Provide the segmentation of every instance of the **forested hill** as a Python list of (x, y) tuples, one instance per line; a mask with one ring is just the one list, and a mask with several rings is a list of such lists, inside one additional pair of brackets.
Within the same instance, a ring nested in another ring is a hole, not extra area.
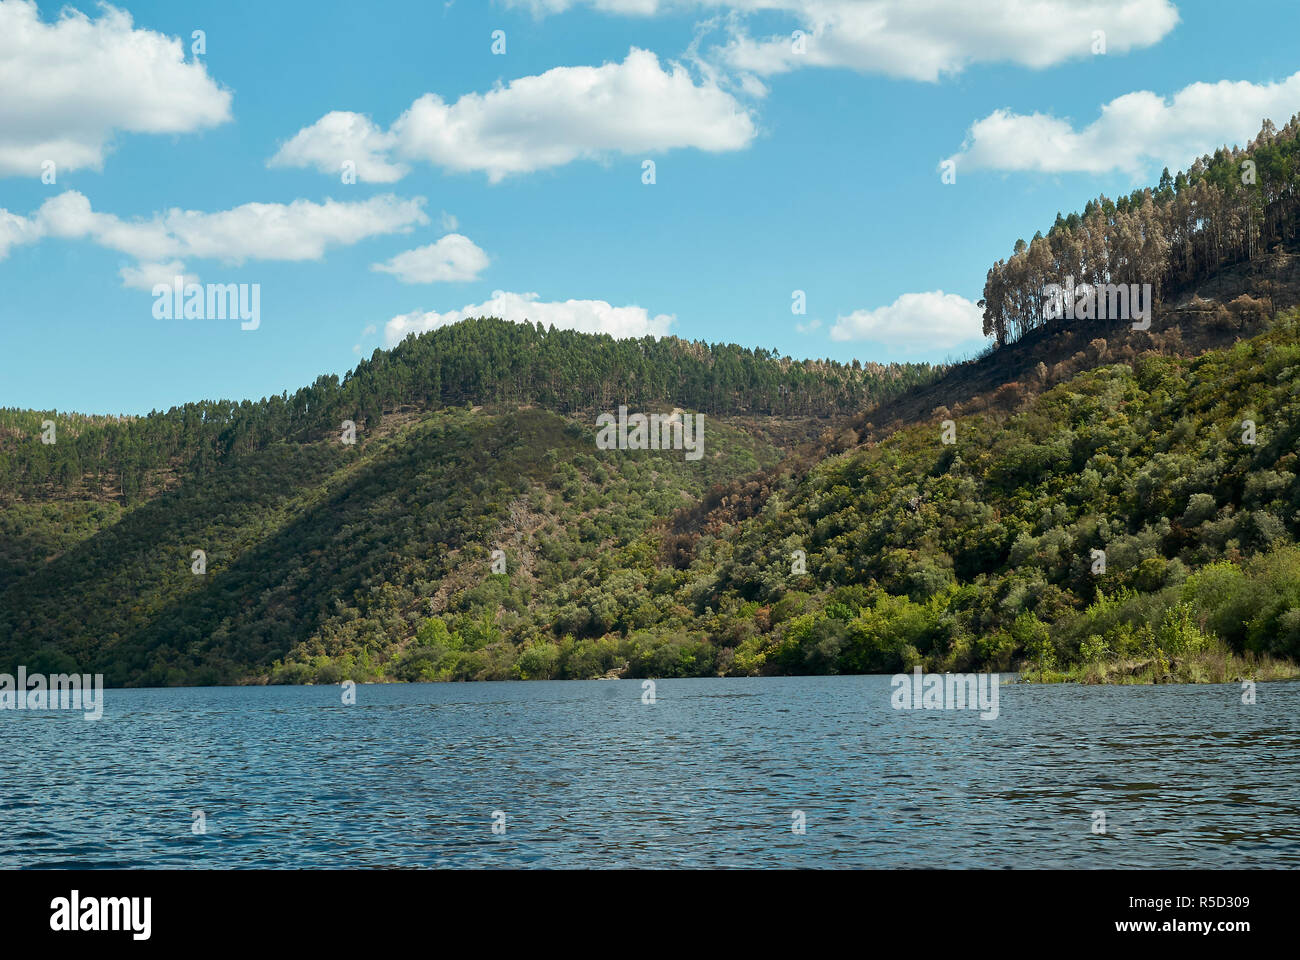
[[(1277, 247), (1293, 246), (1300, 235), (1300, 117), (1299, 113), (1280, 129), (1266, 119), (1257, 137), (1244, 147), (1222, 148), (1195, 161), (1188, 171), (1172, 175), (1166, 167), (1158, 184), (1112, 200), (1104, 195), (1089, 201), (1081, 212), (1058, 217), (1045, 235), (1040, 231), (1028, 242), (1017, 240), (1011, 257), (990, 267), (984, 289), (984, 332), (1002, 346), (1047, 323), (1043, 308), (1046, 285), (1066, 283), (1069, 277), (1081, 284), (1150, 284), (1157, 304), (1170, 305), (1182, 294), (1234, 264), (1253, 261)], [(1255, 293), (1268, 295), (1266, 283)]]
[[(1191, 359), (1147, 353), (1124, 363), (1102, 354), (1095, 368), (1030, 398), (1014, 416), (996, 410), (956, 416), (950, 444), (938, 422), (922, 422), (826, 459), (803, 474), (776, 474), (774, 491), (751, 518), (676, 543), (662, 520), (705, 499), (717, 485), (767, 469), (820, 425), (797, 419), (719, 416), (709, 422), (705, 458), (695, 464), (674, 451), (597, 451), (590, 420), (539, 409), (450, 407), (422, 415), (391, 415), (355, 447), (333, 442), (280, 443), (243, 453), (137, 506), (82, 500), (10, 501), (0, 520), (0, 668), (101, 671), (118, 684), (682, 676), (1033, 667), (1046, 677), (1218, 680), (1287, 675), (1300, 652), (1300, 345), (1300, 316), (1277, 317), (1250, 340)], [(207, 569), (196, 573), (192, 551), (202, 549)]]
[[(103, 672), (115, 684), (684, 676), (1028, 668), (1039, 678), (1228, 680), (1296, 675), (1300, 648), (1300, 327), (1297, 243), (1298, 120), (1117, 203), (1101, 198), (990, 270), (984, 309), (996, 345), (979, 358), (948, 367), (795, 361), (766, 350), (665, 339), (622, 340), (481, 318), (411, 337), (338, 378), (255, 403), (203, 402), (137, 418), (0, 410), (0, 669)], [(687, 461), (680, 451), (598, 450), (593, 416), (624, 403), (637, 412), (701, 411), (708, 415), (704, 459)], [(1091, 282), (1151, 283), (1159, 290), (1149, 330), (1114, 320), (1043, 321), (1043, 289), (1070, 277)], [(58, 442), (41, 442), (50, 420)]]
[[(621, 403), (638, 410), (661, 404), (719, 415), (751, 414), (827, 418), (854, 413), (935, 377), (939, 370), (927, 364), (842, 364), (826, 360), (796, 360), (765, 350), (671, 338), (618, 339), (480, 317), (407, 339), (391, 350), (378, 350), (341, 380), (329, 375), (298, 391), (253, 402), (201, 401), (140, 417), (92, 416), (48, 411), (0, 409), (0, 503), (57, 498), (109, 499), (131, 506), (184, 477), (205, 476), (231, 457), (283, 442), (314, 442), (337, 434), (347, 419), (364, 431), (376, 429), (385, 413), (432, 411), (456, 405), (535, 404), (561, 414), (579, 410), (609, 410)], [(55, 444), (40, 443), (44, 422), (53, 420)]]
[[(342, 671), (411, 679), (429, 675), (427, 656), (401, 660), (430, 614), (444, 615), (484, 675), (511, 675), (529, 642), (566, 623), (579, 634), (621, 622), (621, 606), (648, 588), (631, 567), (660, 551), (654, 527), (678, 509), (811, 443), (835, 421), (939, 375), (930, 365), (869, 365), (793, 360), (770, 351), (667, 339), (622, 340), (482, 318), (410, 337), (390, 351), (377, 351), (342, 380), (326, 376), (296, 393), (250, 403), (206, 402), (135, 418), (5, 410), (0, 423), (0, 663), (102, 670), (113, 684), (219, 683), (261, 678), (313, 679)], [(604, 453), (595, 447), (594, 416), (622, 404), (645, 412), (703, 411), (708, 417), (703, 460), (687, 462), (680, 451)], [(483, 598), (503, 589), (487, 566), (493, 548), (508, 552), (509, 597), (487, 615)], [(618, 600), (593, 601), (589, 590), (624, 579)], [(344, 443), (346, 421), (355, 425), (356, 444)]]

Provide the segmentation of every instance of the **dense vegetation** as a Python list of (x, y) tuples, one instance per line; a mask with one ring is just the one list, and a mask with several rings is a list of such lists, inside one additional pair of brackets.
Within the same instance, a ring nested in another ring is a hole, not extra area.
[[(1300, 483), (1296, 452), (1300, 432), (1300, 320), (1293, 314), (1263, 336), (1189, 360), (1148, 354), (1131, 363), (1103, 365), (1037, 397), (1015, 416), (992, 414), (957, 419), (954, 444), (944, 444), (939, 423), (919, 425), (826, 462), (734, 535), (703, 542), (679, 595), (711, 622), (709, 632), (730, 646), (731, 669), (745, 672), (893, 671), (918, 664), (937, 669), (1010, 668), (1027, 659), (1038, 667), (1125, 662), (1164, 677), (1175, 660), (1196, 653), (1300, 658)], [(806, 550), (807, 575), (792, 576), (790, 554)], [(1095, 551), (1105, 552), (1105, 572), (1098, 572)]]
[[(452, 626), (507, 675), (519, 641), (552, 626), (552, 605), (616, 574), (614, 551), (644, 534), (654, 519), (702, 495), (708, 486), (773, 463), (784, 446), (817, 427), (803, 422), (746, 423), (742, 431), (721, 419), (707, 422), (704, 459), (693, 463), (674, 451), (603, 454), (594, 447), (591, 419), (567, 419), (540, 409), (493, 411), (452, 408), (385, 424), (379, 435), (350, 447), (337, 441), (278, 445), (233, 455), (221, 466), (129, 510), (64, 501), (13, 504), (5, 510), (6, 551), (0, 571), (0, 660), (53, 669), (89, 664), (117, 683), (228, 682), (265, 669), (291, 650), (329, 676), (334, 664), (366, 674), (414, 677), (419, 669), (391, 661), (433, 610), (464, 611)], [(507, 575), (490, 574), (491, 549), (505, 551)], [(522, 610), (533, 591), (550, 598), (526, 616)], [(497, 608), (489, 602), (508, 584), (513, 599)], [(205, 551), (205, 573), (195, 573), (192, 552)]]
[[(0, 669), (99, 671), (118, 684), (672, 676), (1021, 669), (1042, 680), (1209, 680), (1296, 675), (1300, 648), (1300, 313), (1278, 314), (1271, 291), (1213, 306), (1226, 316), (1218, 337), (1185, 346), (1176, 325), (1138, 334), (1113, 324), (1087, 344), (1039, 332), (1042, 285), (1064, 279), (1158, 283), (1166, 296), (1269, 244), (1296, 240), (1297, 119), (1241, 150), (1222, 151), (1154, 190), (1090, 205), (994, 268), (985, 294), (991, 333), (1007, 348), (957, 367), (846, 365), (669, 338), (622, 341), (483, 318), (449, 326), (376, 353), (347, 376), (256, 403), (200, 403), (136, 419), (0, 410)], [(704, 459), (688, 462), (680, 451), (597, 450), (594, 415), (623, 403), (646, 413), (683, 408), (707, 413)], [(1004, 384), (1000, 358), (1038, 349), (1016, 369), (1038, 372)], [(356, 422), (357, 444), (340, 443), (343, 420)], [(1256, 163), (1257, 184), (1239, 183), (1244, 160)], [(40, 443), (44, 420), (55, 420), (58, 443)], [(1184, 355), (1249, 334), (1226, 348)]]
[[(665, 518), (702, 500), (712, 486), (769, 466), (818, 425), (753, 417), (710, 423), (703, 462), (672, 452), (597, 451), (590, 422), (538, 409), (446, 410), (396, 421), (355, 447), (334, 443), (279, 444), (248, 452), (135, 508), (71, 501), (14, 504), (5, 510), (0, 611), (3, 660), (35, 668), (100, 668), (116, 683), (224, 682), (261, 676), (279, 680), (506, 678), (891, 671), (912, 667), (1007, 670), (1027, 662), (1047, 672), (1072, 664), (1195, 678), (1195, 655), (1216, 656), (1230, 673), (1259, 667), (1228, 656), (1300, 658), (1300, 491), (1296, 446), (1300, 433), (1300, 319), (1292, 315), (1252, 340), (1193, 359), (1147, 355), (1098, 368), (1041, 394), (1014, 416), (992, 413), (956, 418), (956, 443), (943, 443), (938, 423), (920, 424), (825, 460), (805, 476), (791, 471), (755, 517), (697, 538), (684, 555), (670, 556)], [(191, 547), (208, 552), (207, 574), (191, 573)], [(493, 549), (504, 551), (506, 573), (492, 573)], [(1095, 550), (1106, 551), (1105, 573), (1094, 573)]]
[(1166, 168), (1157, 187), (1138, 190), (1113, 202), (1104, 196), (1088, 203), (1081, 214), (1059, 215), (1046, 236), (1038, 232), (1028, 244), (1019, 239), (1009, 260), (997, 262), (989, 271), (983, 297), (984, 332), (1003, 345), (1050, 321), (1043, 319), (1048, 284), (1065, 285), (1069, 276), (1078, 283), (1151, 284), (1158, 302), (1186, 290), (1228, 265), (1253, 258), (1274, 245), (1295, 243), (1300, 216), (1300, 118), (1297, 114), (1280, 131), (1267, 119), (1257, 138), (1244, 148), (1221, 149), (1196, 161), (1189, 171), (1172, 176)]
[[(636, 410), (663, 404), (716, 414), (829, 417), (849, 413), (932, 379), (940, 372), (928, 364), (841, 364), (830, 361), (796, 361), (767, 350), (685, 341), (674, 337), (621, 340), (480, 317), (408, 339), (389, 352), (378, 350), (341, 381), (330, 375), (294, 393), (239, 403), (225, 401), (194, 403), (139, 418), (99, 417), (0, 408), (0, 502), (59, 497), (110, 497), (125, 505), (141, 502), (178, 476), (202, 478), (230, 459), (285, 442), (315, 442), (336, 436), (344, 419), (364, 430), (375, 428), (386, 411), (491, 403), (537, 404), (553, 411), (608, 410), (623, 402)], [(54, 421), (56, 443), (40, 443), (43, 422)]]

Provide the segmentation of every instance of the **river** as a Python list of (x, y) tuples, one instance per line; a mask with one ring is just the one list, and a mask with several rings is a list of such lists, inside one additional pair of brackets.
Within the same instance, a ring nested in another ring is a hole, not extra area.
[(339, 687), (266, 687), (106, 690), (102, 720), (88, 721), (74, 711), (0, 711), (0, 744), (8, 758), (0, 801), (0, 867), (741, 867), (1024, 868), (1293, 867), (1300, 864), (1300, 682), (1259, 684), (1254, 704), (1243, 704), (1241, 686), (1002, 686), (995, 720), (970, 710), (894, 710), (889, 677), (867, 677), (658, 680), (650, 704), (640, 681), (361, 685), (348, 706)]

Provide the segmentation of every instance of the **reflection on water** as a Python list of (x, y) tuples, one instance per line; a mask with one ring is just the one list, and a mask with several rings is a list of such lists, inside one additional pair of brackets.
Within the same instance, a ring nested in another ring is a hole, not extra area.
[[(8, 760), (0, 784), (0, 866), (117, 867), (993, 867), (1283, 867), (1300, 863), (1300, 683), (1260, 684), (1255, 705), (1242, 705), (1239, 686), (1002, 687), (999, 718), (990, 722), (969, 711), (894, 711), (888, 677), (658, 680), (656, 704), (642, 704), (640, 681), (360, 686), (356, 706), (344, 706), (338, 687), (109, 690), (102, 721), (86, 723), (78, 713), (0, 712), (0, 743)], [(206, 835), (192, 832), (194, 810), (203, 810)], [(491, 832), (495, 810), (505, 813), (506, 833)], [(791, 831), (795, 810), (804, 811), (806, 833)], [(1104, 812), (1106, 833), (1093, 832)]]

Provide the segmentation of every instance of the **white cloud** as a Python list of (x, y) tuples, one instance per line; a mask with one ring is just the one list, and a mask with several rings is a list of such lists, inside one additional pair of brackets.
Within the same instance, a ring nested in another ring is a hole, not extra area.
[(178, 276), (183, 278), (183, 284), (197, 283), (199, 278), (196, 274), (186, 272), (183, 263), (178, 260), (161, 263), (142, 263), (121, 268), (119, 272), (123, 282), (123, 286), (128, 288), (152, 291), (156, 285), (162, 284), (171, 286)]
[(57, 21), (45, 23), (32, 0), (0, 0), (0, 90), (7, 91), (0, 99), (0, 176), (41, 176), (43, 162), (54, 161), (58, 170), (99, 169), (115, 133), (187, 133), (229, 121), (231, 96), (210, 78), (203, 63), (186, 61), (182, 40), (149, 30), (135, 29), (130, 14), (105, 4), (96, 20), (73, 9), (63, 8)]
[(303, 129), (280, 148), (266, 164), (271, 167), (313, 167), (321, 172), (342, 177), (344, 162), (353, 162), (358, 181), (378, 183), (397, 182), (410, 171), (405, 164), (390, 162), (385, 156), (396, 145), (396, 138), (381, 129), (365, 116), (346, 111), (332, 111), (310, 126)]
[(806, 34), (804, 53), (795, 53), (790, 34), (756, 39), (738, 31), (721, 54), (732, 68), (770, 76), (807, 66), (838, 67), (922, 81), (934, 81), (978, 63), (1008, 62), (1039, 69), (1092, 54), (1094, 30), (1104, 31), (1108, 55), (1153, 45), (1172, 30), (1179, 18), (1171, 0), (981, 0), (978, 4), (963, 0), (748, 0), (740, 5), (751, 9), (776, 7), (791, 12)]
[(224, 212), (210, 213), (173, 209), (162, 217), (163, 224), (176, 241), (180, 255), (239, 263), (246, 259), (300, 261), (320, 259), (328, 246), (349, 245), (374, 236), (408, 233), (414, 225), (428, 224), (428, 218), (423, 212), (424, 198), (403, 199), (387, 193), (354, 203), (327, 199), (323, 204), (301, 199), (288, 203), (248, 203)]
[[(750, 37), (741, 18), (732, 17), (729, 43), (713, 52), (715, 57), (736, 70), (767, 76), (809, 66), (836, 67), (933, 82), (945, 74), (955, 74), (975, 63), (1010, 62), (1038, 69), (1092, 54), (1093, 30), (1105, 31), (1107, 53), (1114, 54), (1152, 45), (1169, 33), (1179, 20), (1172, 0), (880, 0), (552, 0), (510, 0), (511, 5), (528, 7), (538, 15), (563, 12), (582, 3), (601, 11), (639, 15), (710, 8), (736, 13), (777, 12), (786, 14), (791, 28), (778, 36)], [(791, 39), (796, 28), (805, 34), (804, 52), (796, 52)]]
[(985, 339), (982, 332), (982, 311), (972, 302), (958, 295), (945, 293), (941, 291), (903, 294), (889, 305), (870, 310), (858, 310), (846, 316), (839, 316), (830, 331), (831, 339), (837, 341), (867, 340), (908, 351), (927, 351), (949, 349), (977, 340)]
[(404, 284), (425, 284), (439, 282), (460, 282), (476, 280), (489, 263), (486, 253), (467, 237), (453, 233), (443, 237), (435, 243), (398, 254), (385, 263), (372, 264), (372, 270), (393, 274)]
[(387, 346), (393, 346), (412, 333), (421, 333), (470, 318), (483, 316), (496, 317), (515, 323), (529, 322), (589, 333), (605, 333), (617, 338), (637, 338), (645, 336), (663, 337), (675, 319), (673, 315), (650, 315), (646, 309), (636, 306), (615, 307), (603, 300), (570, 300), (559, 302), (542, 302), (537, 293), (511, 293), (498, 290), (484, 303), (445, 312), (414, 312), (394, 317), (385, 324), (385, 338)]
[(39, 237), (39, 233), (34, 223), (28, 219), (0, 208), (0, 260), (6, 259), (11, 247), (35, 241)]
[(654, 53), (632, 48), (622, 63), (609, 62), (599, 66), (557, 67), (536, 76), (526, 76), (482, 94), (470, 93), (449, 104), (432, 92), (419, 97), (385, 133), (363, 116), (335, 111), (298, 133), (269, 161), (276, 165), (313, 166), (325, 172), (336, 173), (344, 153), (366, 150), (368, 176), (359, 163), (358, 179), (372, 179), (375, 171), (392, 180), (405, 163), (423, 162), (457, 172), (485, 172), (492, 183), (512, 175), (562, 166), (581, 158), (597, 158), (613, 153), (640, 154), (687, 147), (712, 152), (743, 149), (758, 132), (750, 112), (711, 79), (697, 84), (685, 67), (671, 62), (665, 70)]
[(1185, 87), (1168, 100), (1149, 91), (1131, 92), (1102, 105), (1100, 118), (1076, 131), (1069, 121), (1039, 113), (1024, 116), (1000, 109), (973, 124), (961, 151), (952, 158), (958, 170), (993, 169), (1009, 171), (1072, 172), (1102, 173), (1117, 170), (1138, 177), (1155, 167), (1185, 168), (1196, 158), (1224, 145), (1244, 145), (1257, 133), (1265, 117), (1283, 122), (1300, 108), (1300, 71), (1280, 82), (1259, 84), (1242, 81), (1198, 82)]
[(135, 287), (163, 271), (182, 272), (185, 259), (210, 259), (238, 265), (247, 260), (303, 261), (321, 259), (328, 247), (350, 245), (373, 236), (409, 233), (413, 226), (427, 224), (423, 197), (404, 199), (385, 194), (357, 203), (296, 201), (288, 204), (248, 203), (230, 210), (211, 213), (174, 208), (145, 220), (124, 221), (111, 214), (95, 212), (86, 196), (69, 190), (45, 202), (29, 219), (0, 210), (0, 260), (12, 245), (47, 238), (84, 239), (135, 258), (140, 263), (120, 271), (125, 285)]

